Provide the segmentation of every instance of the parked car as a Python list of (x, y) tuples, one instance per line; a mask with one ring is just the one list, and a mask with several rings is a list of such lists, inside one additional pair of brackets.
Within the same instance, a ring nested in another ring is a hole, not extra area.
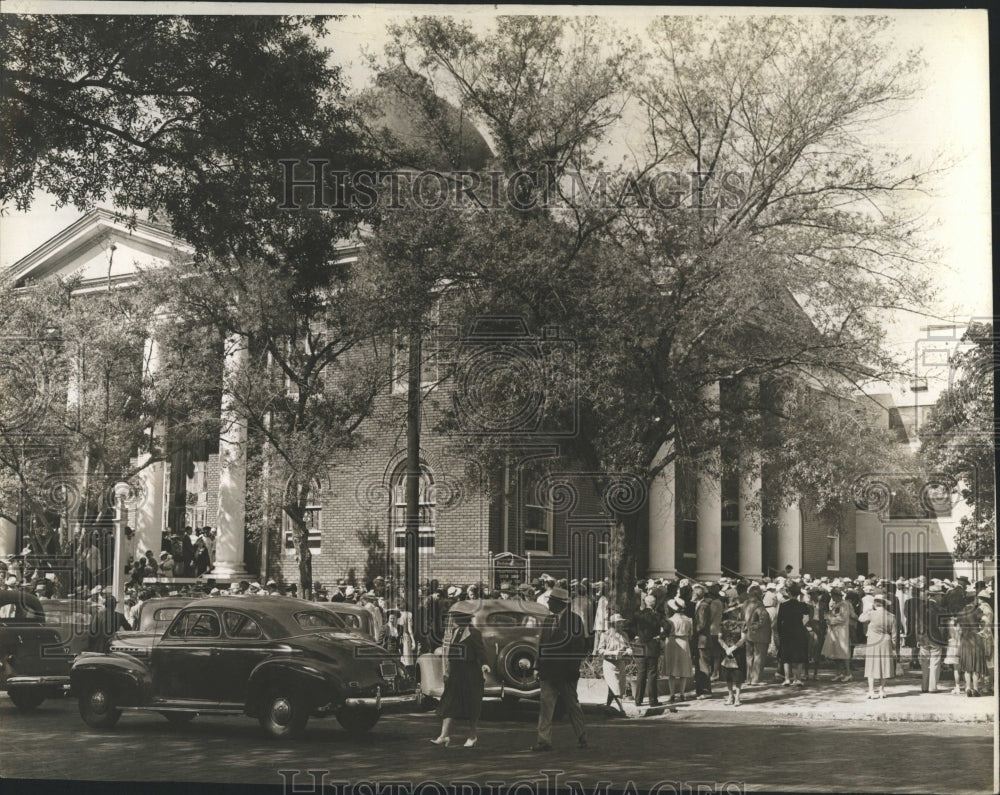
[(187, 722), (199, 714), (254, 716), (273, 738), (301, 735), (309, 717), (332, 715), (351, 733), (371, 730), (382, 714), (414, 708), (417, 687), (401, 664), (384, 649), (353, 632), (344, 631), (341, 617), (315, 603), (290, 598), (221, 596), (198, 599), (183, 607), (145, 657), (119, 652), (80, 655), (72, 667), (71, 679), (83, 720), (93, 728), (113, 728), (126, 708), (159, 712), (173, 723)]
[(147, 656), (152, 645), (164, 632), (182, 608), (193, 601), (195, 597), (164, 597), (147, 599), (140, 605), (137, 626), (132, 630), (120, 630), (111, 638), (110, 651), (124, 652), (142, 657)]
[(58, 631), (64, 645), (68, 646), (74, 655), (87, 650), (90, 636), (92, 615), (91, 610), (91, 604), (87, 600), (73, 599), (50, 599), (42, 602), (45, 614), (45, 624), (54, 628)]
[(320, 602), (316, 604), (340, 616), (344, 630), (356, 632), (371, 640), (375, 640), (375, 632), (374, 619), (371, 612), (365, 608), (349, 602)]
[(0, 591), (0, 606), (14, 605), (14, 615), (0, 620), (0, 685), (18, 710), (24, 712), (34, 710), (47, 698), (64, 695), (70, 685), (70, 668), (74, 656), (56, 628), (46, 624), (46, 613), (42, 603), (34, 595), (18, 589)]
[[(517, 600), (485, 599), (460, 601), (451, 607), (446, 617), (445, 634), (450, 634), (453, 618), (456, 613), (472, 614), (472, 624), (482, 633), (491, 671), (485, 678), (484, 695), (503, 698), (508, 701), (539, 696), (540, 688), (535, 672), (542, 626), (549, 613), (547, 608), (535, 602)], [(442, 653), (421, 654), (417, 660), (420, 672), (420, 696), (440, 697), (444, 689)]]

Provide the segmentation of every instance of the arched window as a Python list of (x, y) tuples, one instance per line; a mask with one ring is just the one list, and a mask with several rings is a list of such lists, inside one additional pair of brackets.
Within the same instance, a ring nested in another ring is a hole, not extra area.
[[(421, 552), (433, 552), (435, 545), (434, 529), (436, 517), (433, 474), (425, 464), (421, 463), (421, 472), (419, 488), (419, 508), (420, 522), (418, 546)], [(393, 552), (402, 554), (405, 550), (406, 512), (406, 488), (407, 472), (405, 463), (396, 468), (392, 481), (392, 491), (393, 501), (391, 521), (393, 532)]]

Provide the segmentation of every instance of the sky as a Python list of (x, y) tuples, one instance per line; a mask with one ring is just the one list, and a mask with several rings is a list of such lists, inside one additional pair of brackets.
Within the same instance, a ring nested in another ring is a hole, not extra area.
[[(927, 325), (951, 321), (959, 323), (992, 316), (991, 231), (987, 12), (974, 10), (884, 10), (894, 21), (894, 38), (900, 52), (919, 46), (927, 66), (919, 77), (924, 89), (909, 108), (873, 134), (898, 152), (912, 152), (917, 162), (929, 163), (938, 155), (952, 164), (933, 187), (933, 195), (914, 199), (913, 208), (933, 226), (932, 239), (942, 252), (933, 277), (940, 294), (932, 307), (932, 317), (899, 314), (886, 318), (890, 344), (902, 351), (912, 350)], [(372, 78), (364, 58), (365, 51), (379, 53), (386, 40), (386, 25), (417, 13), (445, 13), (443, 6), (424, 6), (304, 4), (299, 5), (155, 3), (111, 3), (87, 3), (87, 10), (94, 13), (292, 13), (345, 14), (343, 19), (331, 21), (326, 41), (353, 89), (363, 89)], [(0, 270), (5, 269), (80, 216), (74, 208), (54, 209), (51, 197), (40, 196), (29, 214), (12, 211), (0, 220)], [(586, 13), (600, 15), (627, 32), (642, 35), (653, 16), (664, 13), (692, 15), (829, 13), (822, 10), (640, 7), (587, 7)], [(488, 28), (496, 13), (540, 13), (540, 6), (448, 6), (447, 13), (470, 20), (477, 28)], [(5, 0), (5, 13), (51, 13), (70, 9), (66, 3), (25, 0)], [(544, 7), (545, 14), (572, 14), (581, 12), (570, 6)], [(72, 3), (72, 11), (79, 13), (82, 4)], [(838, 14), (856, 13), (839, 8)]]

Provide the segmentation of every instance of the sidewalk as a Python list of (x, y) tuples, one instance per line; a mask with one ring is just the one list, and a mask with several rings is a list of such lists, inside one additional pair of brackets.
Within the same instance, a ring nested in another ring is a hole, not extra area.
[[(661, 708), (635, 707), (630, 700), (624, 702), (628, 717), (669, 717), (685, 713), (723, 713), (735, 712), (759, 714), (763, 721), (767, 716), (822, 720), (917, 721), (934, 722), (996, 722), (997, 702), (993, 697), (970, 698), (951, 694), (943, 682), (937, 694), (921, 694), (920, 689), (920, 671), (910, 671), (904, 676), (887, 681), (885, 699), (867, 700), (867, 681), (857, 678), (851, 683), (833, 683), (831, 671), (820, 671), (819, 681), (808, 681), (804, 688), (786, 687), (771, 682), (742, 690), (741, 707), (725, 706), (728, 695), (724, 681), (713, 682), (713, 698), (706, 700), (695, 700), (693, 688), (687, 692), (685, 701), (670, 706), (666, 683), (661, 680)], [(578, 691), (581, 703), (590, 709), (603, 709), (607, 692), (604, 680), (581, 680)], [(949, 677), (948, 685), (953, 687), (953, 680)], [(773, 671), (768, 671), (768, 677), (773, 677)]]

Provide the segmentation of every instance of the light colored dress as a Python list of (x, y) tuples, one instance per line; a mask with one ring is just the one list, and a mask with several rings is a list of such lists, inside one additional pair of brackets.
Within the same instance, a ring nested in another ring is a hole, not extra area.
[(867, 623), (868, 629), (867, 638), (868, 642), (865, 648), (865, 678), (886, 679), (895, 677), (895, 640), (898, 635), (898, 626), (895, 616), (883, 608), (874, 608), (865, 612), (859, 617), (860, 621)]
[(692, 619), (681, 613), (676, 613), (667, 619), (671, 627), (671, 631), (666, 640), (661, 674), (668, 677), (690, 678), (694, 676), (693, 664), (690, 648), (690, 640), (693, 630), (693, 624)]
[(849, 601), (843, 598), (840, 602), (831, 603), (826, 620), (828, 629), (821, 653), (826, 658), (832, 660), (847, 660), (851, 658), (850, 630), (851, 621), (854, 617), (853, 607)]
[(631, 651), (631, 645), (627, 637), (619, 631), (613, 628), (602, 632), (596, 653), (602, 657), (602, 666), (604, 679), (611, 693), (617, 696), (621, 696), (623, 692), (625, 679), (625, 658)]
[(399, 629), (400, 639), (401, 661), (404, 666), (411, 666), (415, 664), (415, 644), (414, 639), (413, 616), (411, 612), (407, 611), (402, 611), (399, 616), (397, 623)]

